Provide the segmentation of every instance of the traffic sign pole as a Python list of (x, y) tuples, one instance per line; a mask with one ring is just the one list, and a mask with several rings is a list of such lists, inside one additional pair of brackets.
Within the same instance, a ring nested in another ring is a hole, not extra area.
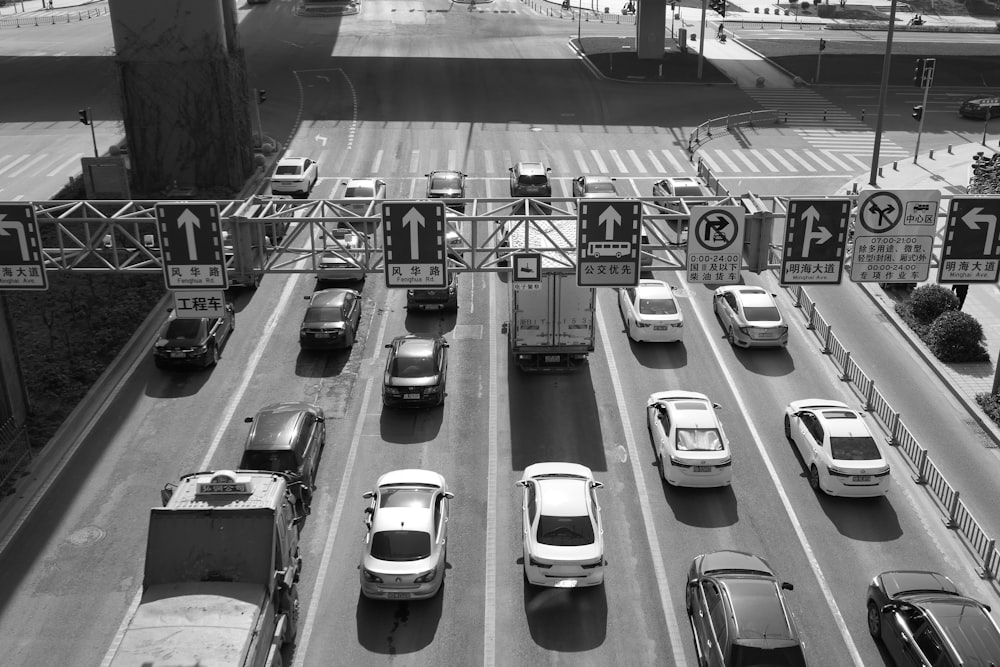
[[(919, 122), (913, 163), (917, 165), (920, 144), (924, 119), (926, 115), (928, 99), (928, 93), (933, 81), (934, 67), (934, 59), (929, 59), (925, 62), (924, 69), (926, 76), (926, 85), (923, 86), (924, 92), (923, 97), (922, 108), (923, 110)], [(928, 62), (930, 62), (930, 66), (928, 68)]]

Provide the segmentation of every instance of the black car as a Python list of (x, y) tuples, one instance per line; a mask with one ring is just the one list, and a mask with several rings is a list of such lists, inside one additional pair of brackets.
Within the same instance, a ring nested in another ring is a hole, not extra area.
[(173, 310), (154, 344), (153, 352), (155, 365), (160, 368), (183, 366), (207, 367), (215, 365), (221, 356), (221, 352), (235, 328), (235, 316), (232, 304), (226, 304), (224, 316), (220, 318), (178, 318)]
[(449, 284), (442, 288), (418, 289), (407, 289), (407, 310), (445, 310), (454, 311), (458, 309), (457, 281), (457, 274), (452, 272)]
[(988, 98), (975, 98), (966, 100), (961, 103), (959, 109), (959, 114), (963, 117), (977, 119), (986, 119), (987, 115), (991, 118), (997, 118), (1000, 114), (1000, 97), (992, 97)]
[(310, 297), (304, 297), (310, 301), (300, 327), (299, 341), (301, 349), (333, 349), (350, 348), (355, 342), (361, 314), (361, 298), (357, 291), (349, 289), (332, 288), (317, 291)]
[(686, 589), (686, 607), (694, 637), (699, 664), (711, 667), (732, 667), (757, 665), (806, 666), (802, 644), (783, 597), (782, 590), (793, 590), (792, 584), (778, 581), (772, 569), (764, 559), (748, 553), (733, 551), (720, 551), (695, 557), (689, 570)]
[(394, 338), (392, 342), (386, 345), (389, 350), (384, 376), (383, 389), (383, 404), (387, 406), (435, 406), (444, 404), (446, 385), (448, 344), (444, 338), (430, 335), (411, 334)]
[(465, 198), (465, 187), (466, 175), (460, 171), (448, 170), (436, 170), (426, 174), (427, 182), (426, 196), (429, 198)]
[(277, 472), (286, 474), (294, 492), (307, 509), (311, 501), (320, 455), (325, 443), (325, 418), (322, 408), (302, 402), (283, 402), (265, 406), (253, 417), (248, 417), (244, 420), (252, 425), (248, 434), (239, 468), (243, 470), (260, 470)]
[(963, 596), (948, 577), (932, 571), (886, 571), (874, 577), (868, 588), (867, 615), (869, 632), (874, 639), (881, 641), (897, 665), (945, 665), (951, 667), (961, 665), (1000, 665), (1000, 628), (991, 616), (989, 607), (974, 599)]

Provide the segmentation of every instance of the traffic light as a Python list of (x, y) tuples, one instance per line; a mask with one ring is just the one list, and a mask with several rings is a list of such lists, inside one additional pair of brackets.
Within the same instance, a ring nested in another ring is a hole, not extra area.
[(819, 44), (819, 51), (823, 51), (826, 49), (826, 45), (827, 43), (825, 39), (821, 38), (820, 37)]
[(930, 87), (933, 78), (936, 62), (936, 58), (918, 58), (916, 61), (913, 78), (913, 85), (916, 87)]
[(922, 119), (924, 108), (922, 105), (917, 105), (912, 108), (912, 112), (911, 114), (914, 119), (918, 121)]
[(918, 58), (916, 60), (913, 78), (913, 85), (916, 87), (922, 87), (923, 83), (923, 75), (925, 62), (925, 58)]
[(82, 124), (86, 125), (90, 125), (91, 122), (89, 109), (80, 109), (78, 112), (79, 120)]
[(266, 90), (262, 89), (258, 89), (257, 91), (258, 103), (264, 103), (267, 98), (267, 94)]

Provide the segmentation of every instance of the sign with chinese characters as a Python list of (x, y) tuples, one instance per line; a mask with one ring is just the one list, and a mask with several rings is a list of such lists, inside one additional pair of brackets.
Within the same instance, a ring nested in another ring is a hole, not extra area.
[(925, 281), (929, 273), (940, 195), (938, 190), (867, 190), (859, 193), (851, 263), (851, 280), (855, 282), (908, 283)]
[(710, 283), (731, 284), (739, 282), (742, 263), (743, 241), (745, 226), (745, 209), (741, 206), (695, 206), (690, 208), (691, 214), (689, 228), (687, 250), (687, 281), (691, 283)]
[(443, 202), (382, 202), (383, 240), (385, 257), (384, 266), (387, 287), (425, 288), (446, 287), (446, 250), (445, 207)]
[(219, 208), (215, 202), (161, 202), (156, 205), (157, 227), (160, 242), (162, 261), (167, 289), (188, 289), (204, 287), (225, 289), (228, 285)]
[(640, 274), (641, 232), (642, 211), (640, 202), (631, 200), (580, 199), (578, 209), (577, 285), (584, 287), (618, 287), (638, 285)]
[(197, 319), (205, 317), (214, 318), (224, 318), (226, 307), (225, 294), (223, 290), (187, 290), (174, 292), (174, 313), (178, 319)]
[(0, 206), (0, 290), (46, 290), (48, 286), (44, 265), (39, 230), (32, 205), (24, 202), (2, 202)]
[(783, 245), (780, 283), (785, 284), (837, 284), (841, 283), (846, 241), (851, 211), (851, 200), (847, 198), (830, 198), (826, 199), (789, 199), (788, 204), (785, 237)]
[(937, 279), (941, 283), (960, 283), (997, 282), (1000, 275), (1000, 226), (997, 221), (1000, 214), (1000, 197), (978, 197), (953, 197), (949, 206), (944, 235), (944, 240)]

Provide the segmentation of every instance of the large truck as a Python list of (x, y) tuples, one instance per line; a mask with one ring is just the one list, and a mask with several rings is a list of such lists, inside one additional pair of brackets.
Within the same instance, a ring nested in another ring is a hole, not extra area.
[(558, 371), (571, 370), (586, 363), (587, 356), (595, 348), (595, 289), (577, 286), (575, 261), (577, 224), (575, 220), (533, 221), (507, 222), (511, 227), (507, 240), (510, 247), (541, 254), (540, 281), (520, 282), (511, 279), (511, 312), (508, 333), (510, 348), (515, 361), (524, 371)]
[(223, 470), (186, 475), (176, 484), (167, 484), (162, 493), (164, 506), (151, 509), (141, 601), (124, 630), (110, 667), (175, 667), (179, 665), (202, 665), (216, 667), (282, 667), (282, 648), (295, 640), (299, 602), (297, 588), (301, 567), (298, 542), (300, 517), (295, 511), (295, 500), (284, 475), (272, 472)]

